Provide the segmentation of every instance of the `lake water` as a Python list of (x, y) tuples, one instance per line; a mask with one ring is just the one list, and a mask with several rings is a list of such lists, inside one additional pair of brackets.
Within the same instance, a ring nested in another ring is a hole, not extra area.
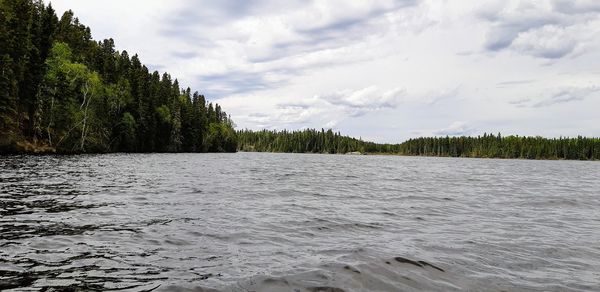
[(48, 287), (88, 290), (165, 291), (386, 291), (438, 290), (533, 291), (600, 290), (600, 162), (471, 159), (252, 153), (231, 154), (131, 154), (64, 156), (0, 156), (0, 288), (33, 291)]

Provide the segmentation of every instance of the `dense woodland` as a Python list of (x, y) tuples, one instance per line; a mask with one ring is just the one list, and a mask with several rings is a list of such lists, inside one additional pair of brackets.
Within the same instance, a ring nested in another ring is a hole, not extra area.
[(394, 148), (386, 148), (394, 145), (377, 144), (346, 136), (342, 136), (339, 132), (333, 132), (331, 129), (327, 131), (323, 129), (320, 131), (313, 129), (308, 129), (301, 131), (272, 131), (266, 130), (258, 131), (242, 130), (237, 132), (238, 140), (238, 150), (243, 151), (270, 152), (309, 153), (327, 153), (334, 154), (360, 151), (361, 152), (397, 152)]
[(130, 152), (220, 152), (236, 150), (236, 137), (232, 121), (218, 104), (207, 103), (204, 96), (189, 89), (181, 89), (179, 82), (167, 73), (151, 72), (141, 62), (137, 55), (130, 56), (126, 51), (117, 52), (113, 39), (97, 42), (92, 39), (90, 29), (79, 22), (72, 12), (68, 11), (58, 18), (51, 6), (45, 6), (41, 0), (0, 0), (0, 152), (60, 152), (64, 153), (125, 151)]
[(331, 131), (310, 129), (301, 131), (269, 131), (265, 130), (256, 132), (246, 130), (238, 131), (238, 150), (245, 151), (271, 152), (314, 153), (333, 153), (342, 154), (350, 152), (360, 152), (364, 154), (389, 154), (427, 156), (474, 157), (497, 158), (550, 159), (600, 160), (600, 138), (553, 138), (509, 136), (503, 137), (499, 134), (486, 134), (475, 137), (439, 137), (411, 139), (400, 144), (378, 144), (349, 137)]
[(344, 136), (331, 130), (275, 131), (235, 131), (233, 123), (219, 105), (207, 102), (204, 96), (187, 88), (182, 89), (177, 79), (173, 79), (168, 73), (150, 72), (137, 55), (130, 56), (126, 51), (117, 51), (113, 40), (93, 41), (89, 28), (79, 22), (72, 12), (67, 10), (59, 19), (50, 5), (46, 6), (41, 0), (0, 0), (0, 153), (21, 152), (51, 152), (70, 153), (93, 152), (225, 152), (244, 151), (311, 153), (346, 153), (351, 152), (435, 156), (546, 159), (600, 159), (600, 138), (560, 138), (554, 139), (486, 134), (476, 137), (445, 137), (412, 139), (400, 144), (378, 144)]

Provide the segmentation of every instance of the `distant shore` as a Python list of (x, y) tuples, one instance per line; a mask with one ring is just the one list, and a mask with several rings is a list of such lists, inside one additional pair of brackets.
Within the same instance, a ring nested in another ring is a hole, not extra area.
[(306, 129), (301, 131), (270, 131), (266, 130), (258, 131), (247, 130), (237, 131), (238, 145), (238, 151), (261, 152), (308, 153), (324, 153), (335, 154), (358, 153), (365, 154), (441, 157), (497, 158), (502, 159), (559, 160), (600, 160), (600, 138), (584, 137), (570, 138), (566, 137), (552, 138), (522, 136), (485, 133), (479, 136), (439, 137), (426, 137), (414, 138), (398, 144), (374, 143), (351, 137), (329, 130)]
[(583, 137), (573, 138), (552, 138), (511, 136), (503, 137), (499, 135), (486, 134), (475, 137), (432, 137), (411, 139), (399, 144), (381, 144), (364, 141), (329, 131), (304, 130), (303, 132), (267, 132), (238, 131), (236, 136), (238, 143), (236, 151), (95, 151), (82, 151), (76, 147), (70, 150), (62, 148), (58, 150), (44, 141), (31, 141), (9, 137), (0, 137), (0, 154), (28, 154), (37, 155), (60, 154), (92, 154), (115, 153), (223, 153), (246, 152), (295, 153), (314, 154), (369, 155), (427, 157), (486, 158), (495, 159), (556, 160), (583, 160), (596, 161), (600, 160), (600, 139)]
[(542, 160), (551, 161), (600, 161), (600, 159), (580, 159), (582, 160), (575, 159), (553, 158), (531, 158), (489, 157), (482, 156), (478, 157), (464, 156), (446, 156), (424, 155), (414, 155), (398, 153), (365, 153), (357, 154), (337, 153), (333, 153), (299, 152), (284, 152), (262, 151), (248, 151), (240, 150), (236, 153), (261, 153), (284, 154), (294, 154), (317, 155), (329, 155), (352, 156), (388, 156), (411, 157), (438, 158), (453, 158), (476, 159), (488, 159), (511, 160), (533, 160), (544, 161)]

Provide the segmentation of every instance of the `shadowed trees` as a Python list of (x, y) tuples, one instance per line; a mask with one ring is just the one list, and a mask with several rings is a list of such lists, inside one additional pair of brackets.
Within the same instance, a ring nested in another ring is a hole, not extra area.
[(167, 73), (151, 72), (142, 64), (137, 55), (130, 57), (127, 51), (116, 51), (114, 40), (108, 39), (97, 42), (92, 39), (90, 29), (79, 22), (72, 11), (67, 11), (59, 19), (50, 5), (46, 6), (40, 0), (2, 0), (0, 7), (0, 152), (35, 152), (38, 148), (66, 153), (81, 152), (114, 152), (118, 151), (137, 152), (204, 152), (208, 151), (231, 152), (237, 149), (237, 140), (232, 122), (218, 104), (207, 103), (205, 97), (196, 92), (192, 96), (190, 88), (183, 90), (176, 79)]

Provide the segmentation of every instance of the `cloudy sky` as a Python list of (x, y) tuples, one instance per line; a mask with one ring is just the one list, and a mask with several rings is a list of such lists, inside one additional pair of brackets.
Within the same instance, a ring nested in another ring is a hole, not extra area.
[(475, 135), (490, 131), (508, 134), (554, 136), (600, 135), (600, 0), (485, 1), (475, 0), (446, 1), (390, 0), (329, 0), (319, 1), (297, 0), (278, 1), (268, 0), (159, 0), (53, 0), (52, 4), (59, 14), (71, 8), (83, 23), (91, 27), (95, 39), (114, 38), (118, 49), (138, 54), (150, 69), (169, 72), (183, 84), (201, 92), (211, 100), (220, 103), (240, 128), (269, 129), (332, 128), (346, 134), (381, 142), (400, 142), (411, 137), (427, 135)]

